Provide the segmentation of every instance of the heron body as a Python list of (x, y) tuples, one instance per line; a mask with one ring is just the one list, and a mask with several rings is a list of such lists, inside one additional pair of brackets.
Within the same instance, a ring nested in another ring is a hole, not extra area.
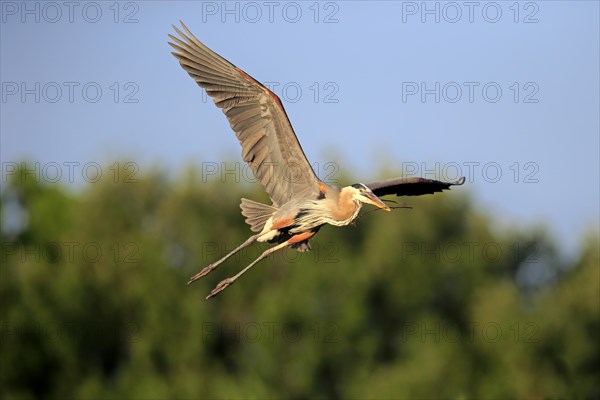
[(250, 228), (255, 234), (222, 258), (206, 267), (190, 279), (189, 284), (209, 273), (234, 254), (257, 241), (275, 244), (233, 277), (223, 279), (207, 297), (212, 297), (230, 285), (257, 263), (272, 253), (288, 246), (301, 251), (310, 251), (309, 239), (313, 237), (323, 225), (345, 226), (351, 223), (358, 217), (363, 204), (370, 204), (390, 212), (390, 209), (378, 196), (394, 194), (398, 196), (410, 196), (434, 193), (464, 183), (464, 177), (454, 182), (445, 182), (422, 178), (399, 178), (365, 184), (359, 183), (341, 188), (322, 182), (315, 174), (300, 145), (280, 99), (272, 92), (249, 75), (202, 44), (182, 23), (185, 33), (174, 27), (179, 37), (168, 35), (175, 43), (169, 43), (176, 51), (172, 53), (179, 61), (181, 66), (213, 99), (217, 107), (221, 108), (226, 116), (242, 147), (242, 159), (249, 165), (258, 181), (263, 185), (271, 200), (271, 206), (243, 198), (240, 206)]
[[(323, 191), (316, 198), (297, 201), (293, 200), (287, 203), (280, 209), (274, 212), (266, 221), (257, 240), (262, 242), (279, 243), (297, 234), (310, 233), (316, 233), (320, 227), (326, 224), (338, 226), (344, 226), (353, 222), (360, 212), (363, 202), (360, 198), (362, 194), (361, 190), (351, 187), (339, 188), (323, 184)], [(385, 209), (390, 210), (383, 202), (380, 206)], [(304, 240), (301, 244), (308, 244)]]

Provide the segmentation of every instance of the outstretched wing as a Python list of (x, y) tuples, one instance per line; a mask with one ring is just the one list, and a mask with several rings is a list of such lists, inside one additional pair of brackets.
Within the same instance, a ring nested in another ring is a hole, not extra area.
[(242, 147), (242, 158), (251, 168), (255, 176), (265, 188), (275, 206), (280, 206), (301, 193), (319, 193), (319, 182), (300, 145), (280, 100), (274, 93), (240, 69), (211, 50), (203, 44), (181, 23), (185, 33), (174, 27), (180, 38), (168, 35), (175, 43), (168, 43), (176, 50), (172, 54), (178, 59), (182, 67), (213, 99), (216, 105), (223, 110)]
[(410, 178), (397, 178), (379, 181), (367, 184), (366, 185), (378, 197), (391, 194), (394, 194), (398, 196), (415, 196), (427, 194), (432, 194), (436, 192), (441, 192), (455, 185), (462, 185), (465, 181), (465, 176), (453, 182), (447, 182), (417, 177), (412, 177)]

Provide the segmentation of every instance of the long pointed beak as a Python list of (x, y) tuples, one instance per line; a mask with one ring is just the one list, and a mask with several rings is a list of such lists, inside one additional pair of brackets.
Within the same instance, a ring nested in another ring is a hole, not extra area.
[(374, 205), (386, 211), (391, 211), (390, 207), (389, 207), (380, 199), (374, 194), (372, 193), (367, 193), (369, 194), (364, 194), (363, 196), (366, 200), (367, 203)]

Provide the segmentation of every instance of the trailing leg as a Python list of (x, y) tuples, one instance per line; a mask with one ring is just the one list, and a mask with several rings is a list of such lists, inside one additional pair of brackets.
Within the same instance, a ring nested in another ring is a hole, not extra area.
[(197, 274), (190, 278), (188, 285), (192, 283), (202, 277), (206, 275), (216, 268), (222, 263), (235, 254), (244, 248), (248, 246), (257, 240), (260, 235), (257, 234), (252, 236), (236, 248), (226, 255), (217, 261), (211, 264), (204, 268)]
[(211, 298), (217, 294), (222, 291), (234, 282), (252, 267), (265, 258), (269, 255), (287, 246), (307, 240), (315, 234), (315, 232), (306, 232), (304, 233), (298, 234), (292, 237), (286, 241), (281, 243), (266, 250), (256, 259), (250, 264), (233, 277), (230, 277), (223, 280), (216, 286), (206, 298), (207, 299)]

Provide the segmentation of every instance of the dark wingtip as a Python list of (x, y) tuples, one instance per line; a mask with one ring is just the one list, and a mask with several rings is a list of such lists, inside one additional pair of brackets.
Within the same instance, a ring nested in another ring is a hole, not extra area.
[(459, 186), (464, 184), (465, 182), (465, 178), (464, 176), (460, 178), (456, 181), (452, 183), (452, 185), (456, 185)]

